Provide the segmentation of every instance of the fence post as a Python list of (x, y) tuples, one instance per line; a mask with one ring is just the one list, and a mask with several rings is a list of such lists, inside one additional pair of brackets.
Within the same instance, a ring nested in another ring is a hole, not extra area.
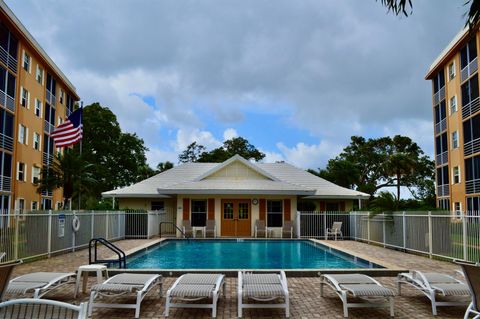
[(18, 260), (18, 254), (19, 236), (19, 216), (16, 212), (14, 215), (15, 234), (14, 245), (14, 260)]
[(403, 249), (406, 250), (406, 214), (404, 210), (402, 213), (402, 225), (403, 245)]
[(432, 247), (433, 243), (432, 228), (432, 218), (431, 211), (428, 211), (428, 236), (429, 254), (429, 258), (432, 258), (432, 253), (433, 249)]
[(301, 238), (301, 229), (300, 225), (301, 219), (300, 213), (301, 212), (297, 211), (296, 220), (296, 228), (297, 238)]
[(370, 243), (370, 215), (368, 212), (367, 217), (367, 242)]
[(110, 238), (108, 237), (109, 223), (109, 217), (107, 212), (105, 211), (104, 210), (105, 218), (105, 237), (108, 241)]
[(463, 244), (463, 258), (464, 260), (468, 260), (467, 240), (467, 222), (465, 214), (462, 214), (462, 226)]
[(382, 237), (383, 244), (384, 249), (386, 246), (386, 231), (385, 218), (385, 214), (383, 211), (382, 216), (382, 224), (383, 238)]
[(354, 238), (356, 242), (357, 239), (357, 212), (353, 212), (354, 216)]
[[(76, 232), (74, 231), (72, 231), (72, 252), (76, 251), (75, 250), (76, 242)], [(74, 209), (72, 218), (73, 220), (76, 216), (76, 212)]]
[(89, 238), (93, 239), (94, 237), (94, 223), (95, 215), (95, 211), (91, 211), (90, 217), (91, 219), (91, 237)]
[(323, 230), (324, 228), (324, 234), (325, 240), (329, 239), (327, 237), (327, 213), (328, 212), (324, 211), (324, 225)]
[(119, 211), (116, 212), (116, 213), (118, 217), (118, 235), (119, 239), (125, 239), (122, 237), (121, 230), (121, 215)]
[(47, 247), (48, 257), (51, 257), (51, 249), (52, 241), (51, 243), (52, 233), (52, 210), (49, 210), (48, 215), (48, 229), (47, 233), (48, 233)]

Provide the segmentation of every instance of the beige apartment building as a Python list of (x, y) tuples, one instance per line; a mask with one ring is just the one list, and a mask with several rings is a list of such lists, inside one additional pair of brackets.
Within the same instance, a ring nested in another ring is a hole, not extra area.
[(17, 210), (55, 209), (61, 207), (63, 199), (62, 189), (39, 194), (34, 184), (39, 177), (41, 168), (52, 163), (54, 154), (57, 150), (50, 135), (55, 127), (65, 119), (73, 110), (75, 101), (79, 100), (76, 89), (4, 2), (0, 0), (0, 210)]
[(425, 79), (432, 81), (433, 103), (433, 114), (435, 145), (436, 182), (437, 207), (458, 212), (467, 211), (467, 212), (478, 211), (480, 206), (480, 106), (478, 72), (479, 28), (472, 31), (465, 29), (458, 34), (443, 51), (430, 67)]

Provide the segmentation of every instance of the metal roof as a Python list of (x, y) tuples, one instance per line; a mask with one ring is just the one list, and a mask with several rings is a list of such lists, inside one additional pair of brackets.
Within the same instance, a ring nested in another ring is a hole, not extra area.
[[(287, 163), (251, 163), (237, 156), (222, 163), (188, 163), (173, 168), (130, 186), (102, 193), (103, 197), (160, 197), (178, 194), (254, 194), (300, 195), (309, 198), (333, 198), (366, 199), (371, 195), (339, 186)], [(248, 162), (248, 167), (264, 174), (266, 179), (243, 178), (239, 179), (207, 179), (212, 174), (219, 171), (219, 167), (224, 168), (226, 163), (230, 164), (237, 161), (243, 163)]]

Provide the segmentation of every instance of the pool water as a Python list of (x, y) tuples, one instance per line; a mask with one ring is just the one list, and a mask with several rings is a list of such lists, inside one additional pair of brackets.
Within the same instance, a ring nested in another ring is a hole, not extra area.
[(168, 240), (128, 257), (127, 262), (127, 268), (134, 269), (341, 269), (364, 268), (383, 268), (383, 267), (367, 261), (307, 240), (193, 240)]

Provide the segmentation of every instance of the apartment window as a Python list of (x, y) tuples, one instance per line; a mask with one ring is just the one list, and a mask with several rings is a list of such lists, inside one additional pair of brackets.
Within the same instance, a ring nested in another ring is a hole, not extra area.
[(451, 115), (456, 112), (457, 112), (457, 100), (456, 96), (454, 96), (450, 98), (450, 115)]
[(40, 100), (36, 99), (35, 100), (35, 114), (37, 117), (41, 117), (42, 103)]
[(446, 105), (445, 100), (444, 100), (439, 103), (439, 104), (435, 106), (434, 110), (435, 112), (435, 124), (437, 124), (446, 119)]
[(438, 202), (438, 208), (445, 210), (449, 210), (448, 211), (451, 209), (450, 206), (450, 200), (448, 199), (439, 199)]
[(337, 202), (327, 202), (326, 205), (326, 211), (329, 212), (336, 212), (340, 211), (339, 207), (339, 203)]
[(194, 226), (199, 227), (203, 227), (206, 225), (207, 207), (207, 201), (205, 200), (192, 200), (191, 203), (192, 206), (191, 211), (191, 225)]
[(448, 165), (438, 168), (437, 169), (437, 185), (448, 185), (449, 183), (449, 176)]
[(23, 51), (23, 66), (24, 70), (25, 70), (30, 73), (31, 71), (31, 58), (28, 54), (27, 52)]
[(36, 79), (39, 84), (43, 85), (44, 77), (44, 72), (43, 68), (42, 68), (38, 65), (37, 64), (36, 71)]
[(448, 151), (448, 146), (447, 142), (448, 136), (447, 138), (447, 133), (445, 133), (441, 135), (436, 137), (436, 155), (439, 155), (443, 153)]
[(462, 70), (471, 62), (477, 57), (476, 38), (477, 37), (472, 37), (468, 43), (460, 50), (461, 70)]
[(47, 91), (48, 91), (54, 96), (56, 96), (56, 81), (54, 77), (51, 74), (47, 73), (46, 87)]
[(32, 201), (31, 204), (31, 210), (38, 210), (38, 202), (36, 201)]
[(267, 226), (270, 227), (282, 227), (283, 225), (283, 202), (280, 200), (267, 200)]
[(478, 76), (476, 73), (471, 79), (467, 81), (461, 86), (462, 100), (462, 107), (466, 106), (467, 105), (471, 102), (479, 97), (479, 93)]
[(22, 144), (27, 144), (27, 129), (24, 125), (20, 124), (19, 123), (19, 127), (18, 132), (19, 132), (18, 137), (18, 142)]
[(455, 149), (459, 147), (458, 135), (458, 131), (455, 131), (451, 133), (452, 143), (452, 149)]
[(26, 179), (26, 164), (21, 162), (17, 162), (17, 180), (21, 181), (25, 181)]
[(20, 215), (24, 213), (25, 205), (25, 200), (23, 198), (19, 198), (17, 201), (17, 206), (18, 204), (17, 209), (19, 215)]
[(462, 213), (461, 204), (460, 202), (454, 202), (454, 210), (455, 214), (457, 217), (461, 217)]
[(455, 61), (453, 61), (449, 64), (448, 68), (449, 80), (451, 80), (455, 78), (456, 72), (456, 68)]
[(29, 91), (22, 87), (21, 88), (21, 104), (24, 108), (25, 107), (29, 108), (30, 95)]
[(33, 138), (33, 148), (36, 150), (40, 150), (40, 134), (39, 134), (35, 132), (34, 131)]
[[(478, 180), (480, 179), (480, 155), (479, 155), (472, 157), (465, 160), (465, 180), (466, 182)], [(467, 189), (467, 193), (471, 193), (473, 192), (469, 192)]]
[(432, 79), (434, 88), (434, 93), (436, 93), (445, 86), (445, 80), (444, 69), (440, 70), (438, 74)]
[(37, 184), (40, 179), (40, 175), (41, 171), (40, 167), (34, 166), (32, 166), (32, 183)]
[(464, 142), (465, 144), (478, 139), (480, 138), (480, 113), (472, 118), (469, 119), (464, 122), (463, 123), (463, 131), (464, 137), (463, 135)]
[(151, 210), (155, 211), (164, 210), (164, 202), (162, 201), (152, 201), (151, 204)]
[(456, 184), (460, 183), (460, 169), (457, 165), (456, 167), (453, 167), (453, 183)]
[(64, 98), (64, 94), (65, 94), (63, 90), (61, 88), (60, 90), (59, 99), (59, 103), (62, 104), (63, 104)]
[(42, 198), (41, 207), (42, 210), (48, 210), (52, 209), (52, 200), (48, 198)]

